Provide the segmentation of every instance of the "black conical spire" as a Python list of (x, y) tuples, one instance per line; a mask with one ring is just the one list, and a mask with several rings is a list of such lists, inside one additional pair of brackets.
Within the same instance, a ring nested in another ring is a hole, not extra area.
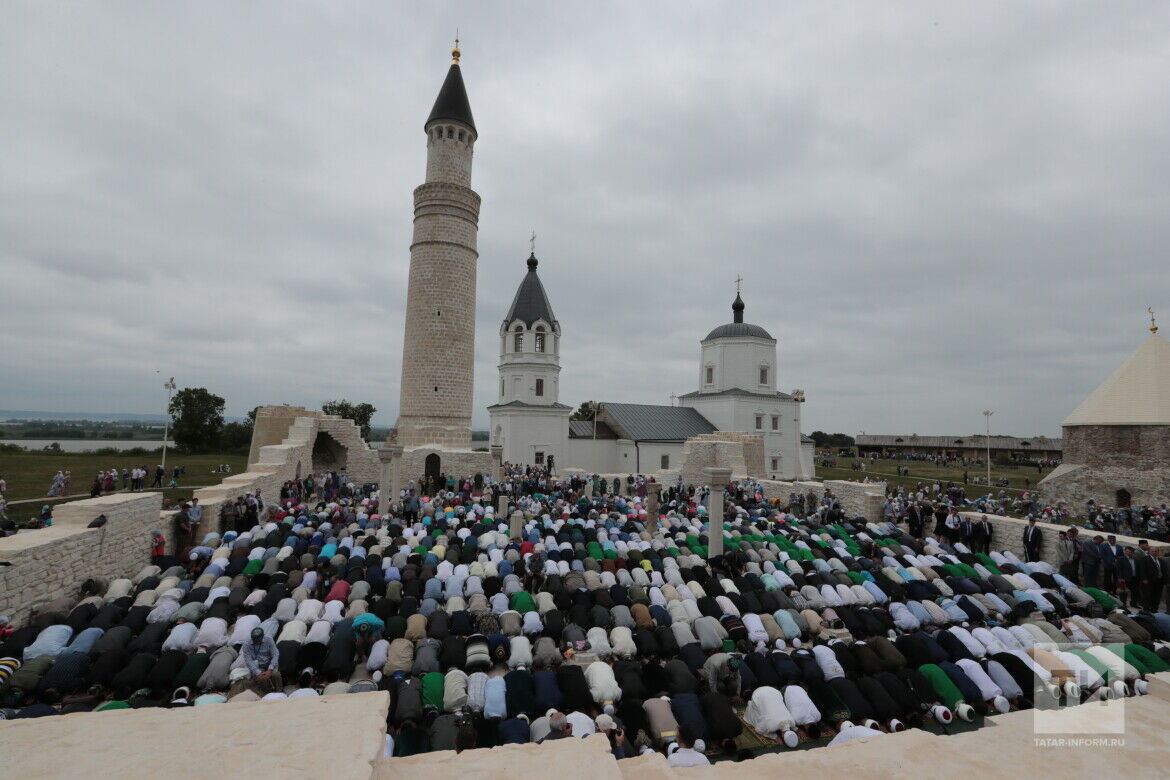
[(546, 293), (537, 273), (538, 261), (533, 251), (527, 260), (528, 271), (522, 279), (511, 306), (505, 318), (505, 325), (520, 320), (530, 327), (538, 320), (543, 320), (557, 329), (558, 326)]
[(743, 323), (743, 314), (745, 309), (745, 305), (740, 296), (738, 292), (735, 300), (732, 305), (733, 315), (733, 323)]
[(437, 120), (451, 120), (460, 122), (474, 130), (475, 126), (459, 63), (459, 51), (457, 47), (452, 53), (453, 60), (426, 124), (427, 125)]

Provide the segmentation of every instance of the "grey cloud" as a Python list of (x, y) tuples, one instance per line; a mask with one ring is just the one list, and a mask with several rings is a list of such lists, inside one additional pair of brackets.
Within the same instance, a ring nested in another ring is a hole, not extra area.
[(506, 6), (286, 3), (62, 7), (30, 2), (7, 4), (0, 30), (0, 128), (0, 284), (6, 290), (0, 358), (0, 407), (131, 412), (162, 406), (155, 369), (225, 396), (234, 415), (266, 402), (316, 403), (340, 395), (372, 401), (386, 425), (395, 418), (413, 190), (424, 174), (423, 122), (444, 72), (451, 31), (462, 30), (465, 75), (480, 132), (473, 185), (482, 195), (475, 424), (495, 395), (498, 324), (523, 273), (529, 231), (537, 230), (541, 274), (564, 329), (562, 402), (596, 398), (663, 403), (694, 386), (699, 339), (728, 316), (735, 275), (743, 275), (749, 316), (780, 339), (780, 387), (806, 389), (805, 428), (971, 433), (987, 407), (1004, 432), (1056, 434), (1061, 418), (1144, 337), (1144, 307), (1170, 308), (1170, 276), (1164, 272), (1170, 173), (1167, 7), (1154, 2), (1111, 7), (1089, 2), (869, 5), (518, 3)]

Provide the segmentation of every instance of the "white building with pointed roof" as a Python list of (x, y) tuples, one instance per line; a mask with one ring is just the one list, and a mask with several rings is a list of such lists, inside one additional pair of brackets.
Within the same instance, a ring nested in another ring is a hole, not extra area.
[(784, 393), (777, 390), (777, 341), (761, 326), (743, 322), (744, 303), (738, 294), (732, 307), (733, 321), (715, 328), (700, 342), (699, 389), (678, 397), (678, 406), (599, 401), (594, 419), (569, 421), (572, 408), (559, 402), (561, 328), (537, 273), (538, 261), (534, 254), (499, 331), (500, 344), (498, 401), (489, 407), (491, 444), (503, 447), (502, 460), (513, 464), (545, 466), (551, 460), (557, 468), (578, 469), (589, 473), (670, 475), (682, 469), (688, 440), (722, 433), (747, 433), (763, 442), (745, 466), (750, 476), (782, 480), (807, 479), (814, 475), (814, 443), (801, 434), (802, 391)]
[(555, 316), (537, 272), (538, 262), (533, 251), (527, 261), (527, 270), (500, 328), (498, 401), (489, 407), (491, 444), (503, 447), (502, 459), (509, 463), (531, 465), (563, 464), (569, 429), (570, 407), (559, 402), (559, 392), (561, 327)]
[(1170, 342), (1158, 334), (1156, 325), (1151, 325), (1149, 337), (1063, 421), (1063, 463), (1039, 484), (1039, 488), (1048, 502), (1066, 501), (1076, 510), (1090, 499), (1103, 506), (1158, 505), (1170, 502)]

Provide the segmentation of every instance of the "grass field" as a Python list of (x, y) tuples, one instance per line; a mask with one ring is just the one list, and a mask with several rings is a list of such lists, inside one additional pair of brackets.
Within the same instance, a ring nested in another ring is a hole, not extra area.
[[(7, 481), (6, 499), (10, 504), (9, 517), (22, 518), (26, 512), (33, 514), (40, 508), (40, 503), (11, 506), (12, 502), (34, 499), (38, 502), (53, 503), (64, 499), (49, 499), (46, 494), (57, 471), (67, 470), (72, 472), (69, 494), (88, 494), (93, 478), (99, 470), (130, 468), (134, 465), (145, 465), (152, 471), (159, 462), (159, 452), (149, 455), (105, 455), (90, 453), (76, 453), (58, 454), (35, 452), (16, 453), (0, 452), (0, 476)], [(165, 491), (166, 496), (172, 500), (190, 497), (193, 488), (217, 484), (226, 475), (210, 473), (214, 467), (222, 463), (229, 464), (234, 474), (246, 469), (246, 455), (223, 454), (185, 455), (168, 450), (166, 461), (168, 476), (173, 466), (185, 466), (186, 474), (180, 481), (180, 488)]]
[[(864, 459), (866, 471), (857, 471), (850, 468), (858, 459), (848, 458), (835, 458), (837, 468), (819, 465), (822, 459), (818, 458), (817, 477), (823, 479), (861, 480), (867, 475), (872, 479), (914, 487), (918, 482), (949, 481), (962, 485), (964, 471), (972, 478), (985, 476), (985, 467), (975, 466), (969, 468), (940, 466), (929, 462), (905, 460), (876, 460)], [(1004, 488), (1010, 492), (1020, 492), (1035, 488), (1038, 482), (1050, 472), (1051, 468), (1045, 468), (1038, 472), (1035, 466), (1008, 467), (993, 465), (991, 470), (992, 480), (1009, 479), (1010, 486), (1006, 488), (994, 487), (995, 493)], [(988, 491), (985, 485), (968, 483), (966, 489), (968, 497), (983, 495)], [(896, 471), (898, 466), (909, 467), (910, 476), (897, 476)]]

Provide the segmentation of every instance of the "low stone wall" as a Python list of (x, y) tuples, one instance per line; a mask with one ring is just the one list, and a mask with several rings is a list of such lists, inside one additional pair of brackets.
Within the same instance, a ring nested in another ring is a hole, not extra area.
[(881, 520), (882, 507), (885, 501), (886, 483), (865, 483), (841, 480), (811, 481), (792, 481), (758, 480), (768, 498), (786, 498), (793, 493), (805, 495), (811, 490), (820, 500), (828, 488), (839, 501), (847, 517), (864, 517), (867, 521), (876, 522)]
[[(19, 626), (37, 605), (77, 592), (80, 583), (94, 576), (113, 578), (131, 576), (150, 561), (151, 532), (160, 526), (161, 492), (112, 495), (60, 504), (54, 510), (54, 524), (50, 528), (23, 532), (0, 540), (0, 560), (11, 565), (0, 566), (0, 614), (8, 614)], [(87, 525), (103, 513), (108, 520), (102, 528), (88, 530)]]
[[(92, 772), (99, 778), (156, 778), (166, 763), (165, 775), (176, 778), (236, 777), (279, 778), (327, 778), (331, 780), (367, 780), (382, 754), (389, 697), (385, 692), (362, 693), (169, 709), (151, 708), (68, 714), (48, 718), (0, 721), (0, 751), (9, 777), (34, 778), (59, 778)], [(313, 723), (334, 725), (326, 748), (307, 739)]]
[[(1028, 524), (1024, 519), (976, 512), (960, 512), (960, 516), (977, 521), (986, 516), (993, 528), (991, 547), (996, 550), (1010, 550), (1022, 559), (1024, 558), (1023, 533)], [(1057, 559), (1057, 545), (1060, 531), (1067, 530), (1068, 526), (1041, 522), (1037, 522), (1036, 526), (1042, 530), (1041, 560), (1051, 563), (1055, 566)], [(1116, 539), (1120, 545), (1137, 547), (1139, 538), (1119, 535)], [(1160, 542), (1153, 542), (1150, 547), (1155, 550), (1170, 549), (1170, 545)], [(1081, 527), (1079, 535), (1091, 538), (1097, 533)], [(933, 529), (933, 519), (927, 525), (928, 532)]]

